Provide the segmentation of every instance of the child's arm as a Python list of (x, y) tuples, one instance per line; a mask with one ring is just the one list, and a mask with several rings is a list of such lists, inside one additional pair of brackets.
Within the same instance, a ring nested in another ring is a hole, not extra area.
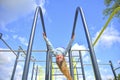
[(64, 55), (66, 55), (68, 51), (71, 47), (74, 40), (74, 34), (68, 44), (67, 49), (66, 47)]
[(46, 36), (45, 32), (44, 34), (43, 32), (43, 37), (49, 49), (49, 50), (54, 52), (54, 47), (53, 46)]

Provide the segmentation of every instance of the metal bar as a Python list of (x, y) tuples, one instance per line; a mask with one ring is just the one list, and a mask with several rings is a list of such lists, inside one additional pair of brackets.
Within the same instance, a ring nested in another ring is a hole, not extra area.
[(2, 33), (0, 33), (0, 40), (2, 37)]
[(36, 70), (35, 80), (37, 80), (38, 71), (38, 67), (37, 65)]
[(83, 76), (83, 80), (86, 80), (85, 77), (84, 67), (82, 58), (81, 51), (79, 51), (80, 62), (82, 71)]
[(6, 46), (12, 51), (10, 52), (13, 52), (17, 58), (17, 55), (7, 43), (1, 38), (1, 39)]
[(113, 70), (115, 70), (120, 69), (120, 67), (118, 67)]
[[(100, 65), (109, 65), (111, 64), (104, 63), (102, 64), (97, 64)], [(85, 65), (93, 65), (91, 64), (87, 63), (89, 64), (82, 64)]]
[(26, 53), (22, 48), (20, 45), (19, 47), (22, 51), (20, 52), (23, 52), (26, 56)]
[[(47, 62), (45, 61), (38, 60), (36, 61), (31, 61), (34, 62)], [(19, 62), (24, 62), (26, 60), (16, 60)]]
[(46, 33), (44, 21), (42, 11), (42, 10), (39, 6), (40, 16), (42, 25), (43, 31), (47, 37)]
[(50, 54), (50, 61), (49, 59), (50, 63), (49, 61), (50, 65), (50, 69), (49, 67), (50, 70), (49, 73), (50, 71), (50, 80), (52, 80), (52, 54)]
[(13, 72), (12, 73), (11, 80), (14, 80), (14, 77), (17, 65), (18, 61), (17, 61), (19, 57), (20, 52), (18, 52), (17, 55), (14, 65)]
[(34, 68), (35, 70), (34, 65), (35, 67), (35, 62), (33, 62), (33, 66), (32, 71), (31, 80), (33, 80)]
[(111, 61), (109, 61), (111, 67), (115, 80), (117, 80), (117, 78), (113, 65)]
[(92, 42), (90, 37), (90, 33), (89, 33), (86, 21), (84, 15), (82, 8), (77, 7), (79, 8), (76, 9), (80, 11), (81, 18), (82, 18), (83, 25), (85, 32), (87, 40), (88, 46), (90, 50), (89, 49), (90, 53), (90, 56), (92, 61), (92, 65), (93, 67), (94, 73), (96, 80), (101, 80), (101, 76), (99, 70), (98, 63), (97, 65), (97, 60), (95, 55), (94, 50), (92, 46)]
[[(22, 51), (26, 57), (26, 52), (24, 51), (23, 50), (21, 46), (19, 46)], [(35, 57), (31, 56), (30, 60), (34, 62), (36, 60), (32, 58), (34, 58)]]
[(114, 16), (114, 15), (118, 13), (119, 10), (120, 12), (120, 7), (115, 8), (114, 10), (110, 15), (107, 21), (100, 32), (99, 35), (98, 35), (93, 43), (93, 46), (95, 46), (95, 45), (105, 30), (110, 22)]
[[(55, 76), (56, 75), (60, 76), (59, 75), (65, 76), (62, 74), (51, 74)], [(73, 74), (76, 75), (83, 75), (81, 74)], [(78, 80), (79, 80), (79, 79), (78, 78)]]
[[(77, 67), (75, 67), (77, 71), (77, 73), (78, 75), (78, 71)], [(79, 76), (77, 75), (77, 80), (79, 80)]]
[(29, 68), (30, 61), (32, 48), (34, 38), (36, 25), (38, 16), (38, 12), (39, 10), (40, 9), (36, 8), (35, 15), (34, 14), (34, 19), (32, 27), (30, 36), (29, 41), (28, 48), (27, 49), (27, 53), (25, 61), (24, 69), (22, 77), (22, 80), (27, 80)]
[(49, 50), (46, 55), (46, 69), (45, 80), (49, 80), (49, 54), (50, 56), (49, 52)]
[(73, 27), (72, 32), (71, 39), (73, 35), (75, 35), (76, 24), (78, 15), (78, 9), (75, 14)]
[[(30, 52), (47, 52), (47, 50), (33, 50)], [(15, 52), (25, 52), (26, 54), (27, 50), (22, 50), (24, 49), (20, 50), (12, 50)], [(13, 51), (9, 50), (5, 49), (7, 50), (0, 50), (0, 52), (11, 52)], [(88, 50), (70, 50), (73, 51), (90, 51)], [(65, 57), (67, 57), (66, 55)]]
[(72, 77), (73, 80), (74, 80), (74, 73), (73, 69), (72, 56), (70, 49), (68, 52), (69, 60), (70, 69), (70, 73)]

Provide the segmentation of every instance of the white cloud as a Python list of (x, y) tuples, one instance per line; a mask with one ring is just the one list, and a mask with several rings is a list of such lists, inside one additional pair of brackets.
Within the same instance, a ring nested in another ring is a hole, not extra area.
[[(113, 24), (111, 24), (110, 27), (107, 28), (104, 32), (100, 38), (97, 43), (97, 45), (102, 45), (103, 46), (110, 47), (114, 44), (116, 43), (120, 43), (120, 32), (116, 29), (115, 29)], [(94, 39), (98, 36), (99, 32), (97, 32), (94, 38), (92, 39)]]
[(106, 80), (113, 79), (113, 74), (111, 74), (110, 68), (108, 68), (106, 67), (105, 69), (105, 65), (104, 67), (100, 67), (100, 69), (102, 80)]
[[(13, 67), (15, 60), (15, 55), (13, 53), (9, 52), (0, 52), (0, 74), (3, 74), (1, 75), (0, 76), (0, 80), (10, 80), (12, 73)], [(21, 74), (22, 69), (20, 64), (19, 66), (18, 64), (15, 78), (15, 80), (21, 80), (20, 77), (22, 73)], [(0, 50), (6, 50), (6, 49), (0, 48)], [(9, 49), (7, 49), (7, 50), (8, 50)]]
[[(8, 62), (8, 63), (13, 61), (15, 57), (15, 55), (11, 52), (9, 53), (5, 52), (7, 53), (3, 52), (0, 52), (0, 64), (4, 64)], [(0, 50), (9, 50), (7, 49), (6, 49), (0, 48)]]
[(28, 46), (28, 42), (26, 38), (24, 37), (19, 36), (17, 35), (13, 35), (13, 39), (19, 40), (20, 43), (26, 46)]
[[(25, 16), (29, 14), (34, 11), (35, 11), (35, 9), (38, 5), (41, 6), (43, 13), (44, 15), (46, 11), (44, 7), (45, 3), (45, 0), (1, 0), (0, 3), (0, 10), (1, 8), (0, 13), (0, 23), (1, 29), (5, 30), (6, 31), (10, 31), (12, 30), (8, 30), (6, 27), (6, 25), (15, 21), (18, 20), (21, 16)], [(36, 2), (39, 1), (39, 3)]]
[[(0, 52), (0, 74), (3, 74), (1, 75), (0, 76), (0, 80), (10, 80), (11, 78), (12, 73), (15, 61), (16, 57), (15, 56), (12, 52)], [(16, 70), (14, 77), (15, 80), (22, 80), (23, 69), (24, 63), (20, 62), (18, 62)], [(31, 78), (31, 71), (28, 75), (28, 80), (32, 79)], [(7, 50), (9, 49), (0, 48), (0, 50)], [(19, 55), (19, 60), (21, 58)]]
[[(72, 46), (71, 50), (86, 50), (86, 47), (84, 45), (80, 45), (77, 43), (76, 43)], [(73, 51), (73, 55), (78, 54), (80, 53), (77, 51)], [(85, 57), (86, 53), (85, 51), (81, 51), (83, 57), (84, 55)]]
[(28, 42), (27, 42), (26, 38), (22, 37), (18, 37), (18, 39), (23, 45), (28, 46)]
[(13, 35), (13, 39), (16, 39), (18, 36), (19, 35)]

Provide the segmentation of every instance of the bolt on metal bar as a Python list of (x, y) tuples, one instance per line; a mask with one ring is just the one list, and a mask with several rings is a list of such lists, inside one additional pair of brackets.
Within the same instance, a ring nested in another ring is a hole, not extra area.
[[(17, 61), (19, 57), (20, 52), (18, 52), (17, 55), (14, 65), (14, 67), (12, 73), (11, 80), (14, 80), (14, 77), (17, 65), (18, 61)], [(18, 48), (18, 50), (19, 50), (19, 49)]]
[(16, 57), (18, 56), (8, 44), (1, 38), (1, 39), (3, 42), (11, 51), (12, 52), (14, 53)]

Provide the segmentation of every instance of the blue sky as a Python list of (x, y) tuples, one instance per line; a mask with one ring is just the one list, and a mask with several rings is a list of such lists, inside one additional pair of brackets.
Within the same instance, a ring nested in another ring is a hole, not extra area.
[[(0, 2), (0, 33), (4, 34), (3, 35), (2, 38), (12, 47), (10, 48), (17, 50), (18, 46), (22, 46), (22, 48), (26, 50), (27, 48), (28, 43), (34, 15), (35, 9), (37, 5), (41, 6), (43, 13), (44, 21), (47, 34), (47, 36), (53, 44), (54, 48), (61, 47), (66, 47), (71, 37), (72, 30), (75, 13), (75, 11), (78, 6), (82, 8), (85, 14), (85, 16), (90, 34), (93, 42), (96, 37), (106, 22), (108, 18), (109, 17), (104, 17), (103, 12), (104, 8), (105, 10), (104, 0), (96, 1), (98, 0), (61, 0), (57, 1), (53, 0), (20, 0), (22, 1), (13, 0), (7, 1), (9, 0), (4, 0)], [(120, 66), (120, 58), (119, 54), (120, 46), (120, 26), (119, 19), (115, 18), (113, 18), (111, 22), (109, 24), (103, 35), (101, 37), (98, 42), (94, 47), (95, 52), (97, 59), (99, 63), (108, 63), (110, 59), (113, 63), (114, 67), (116, 67)], [(88, 48), (83, 28), (81, 21), (80, 14), (78, 17), (78, 21), (76, 27), (75, 40), (73, 44), (74, 49), (80, 48)], [(11, 74), (10, 72), (9, 75), (4, 74), (5, 71), (11, 72), (7, 69), (6, 65), (10, 66), (11, 69), (15, 58), (16, 57), (12, 54), (9, 55), (9, 53), (4, 54), (3, 52), (0, 52), (0, 59), (1, 61), (0, 66), (2, 70), (1, 73), (8, 77), (6, 80), (9, 80), (9, 77)], [(36, 33), (34, 41), (33, 49), (46, 49), (45, 43), (42, 36), (43, 30), (42, 32), (41, 22), (39, 18), (38, 18), (36, 30)], [(100, 70), (103, 80), (106, 80), (113, 77), (113, 75), (109, 66), (100, 66)], [(38, 59), (44, 59), (45, 61), (45, 56), (44, 54), (40, 54), (34, 53), (36, 54), (31, 54)], [(19, 68), (18, 72), (15, 74), (17, 75), (16, 79), (20, 77), (22, 72), (20, 74), (19, 70), (23, 70), (23, 63), (19, 63)], [(92, 72), (92, 70), (89, 71), (86, 69), (90, 74), (87, 74), (87, 72), (86, 72), (87, 80), (90, 80), (94, 78), (90, 75)], [(0, 49), (8, 49), (2, 41), (0, 41)], [(85, 61), (89, 63), (89, 61), (88, 54), (87, 54), (83, 56)], [(39, 63), (40, 66), (43, 66), (42, 62), (41, 64)], [(11, 65), (7, 65), (10, 61)], [(2, 76), (0, 80), (3, 80)], [(118, 71), (116, 71), (117, 73), (118, 75)]]

